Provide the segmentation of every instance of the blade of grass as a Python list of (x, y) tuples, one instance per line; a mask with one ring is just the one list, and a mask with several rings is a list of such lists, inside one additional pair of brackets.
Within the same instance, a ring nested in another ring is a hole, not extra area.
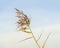
[(26, 38), (18, 42), (19, 43), (26, 40), (31, 39), (33, 37), (29, 37), (27, 38)]
[[(21, 31), (28, 34), (31, 34), (31, 32), (27, 31)], [(18, 31), (19, 31), (19, 30), (18, 29)]]
[(46, 43), (48, 39), (51, 34), (50, 32), (49, 34), (44, 42), (42, 46), (42, 48), (44, 48)]
[(38, 47), (39, 48), (41, 48), (36, 39), (30, 27), (29, 28), (32, 34), (32, 36)]
[(37, 42), (41, 37), (42, 35), (42, 31), (38, 39), (37, 38)]
[(29, 34), (31, 34), (31, 32), (27, 31), (22, 31)]

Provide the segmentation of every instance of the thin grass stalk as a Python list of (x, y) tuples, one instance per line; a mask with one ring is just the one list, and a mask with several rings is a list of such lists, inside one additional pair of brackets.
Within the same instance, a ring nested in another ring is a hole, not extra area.
[(18, 42), (19, 43), (23, 41), (25, 41), (32, 38), (33, 37), (30, 37), (26, 38)]
[(41, 38), (42, 34), (43, 33), (41, 33), (38, 39), (37, 40), (37, 41)]
[(42, 48), (44, 48), (47, 41), (51, 34), (50, 32), (49, 34), (44, 42), (42, 46)]
[(29, 28), (32, 34), (32, 36), (34, 40), (38, 47), (39, 48), (41, 48), (36, 39), (30, 27)]

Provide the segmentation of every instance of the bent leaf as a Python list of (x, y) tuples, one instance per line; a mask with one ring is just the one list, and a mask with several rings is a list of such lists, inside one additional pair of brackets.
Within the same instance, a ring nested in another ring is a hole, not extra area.
[(22, 31), (29, 34), (31, 34), (31, 32), (27, 31)]
[(50, 32), (49, 34), (44, 42), (42, 46), (42, 48), (44, 48), (46, 43), (48, 39), (51, 34)]
[(42, 34), (43, 33), (41, 33), (38, 39), (37, 40), (37, 41), (41, 38)]
[(27, 38), (26, 38), (18, 42), (21, 42), (32, 38), (33, 37), (29, 37)]

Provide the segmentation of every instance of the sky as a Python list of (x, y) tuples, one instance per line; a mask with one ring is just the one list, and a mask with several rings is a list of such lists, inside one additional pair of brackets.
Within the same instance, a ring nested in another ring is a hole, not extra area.
[(18, 19), (16, 17), (16, 12), (14, 8), (16, 8), (23, 11), (25, 13), (31, 18), (31, 27), (35, 36), (35, 37), (39, 38), (38, 37), (41, 32), (43, 32), (43, 36), (42, 34), (43, 38), (42, 39), (41, 37), (42, 41), (40, 41), (39, 40), (39, 44), (41, 42), (42, 45), (42, 42), (45, 42), (43, 40), (44, 40), (48, 34), (48, 33), (52, 32), (52, 34), (48, 40), (46, 44), (45, 48), (60, 48), (60, 42), (59, 44), (60, 40), (60, 0), (0, 0), (0, 48), (25, 48), (23, 47), (28, 48), (28, 47), (33, 48), (37, 48), (34, 41), (33, 40), (33, 39), (20, 43), (17, 44), (18, 41), (21, 40), (26, 37), (31, 36), (26, 34), (25, 34), (21, 32), (17, 32), (17, 28), (16, 30), (17, 26), (16, 27), (17, 24), (16, 23)]

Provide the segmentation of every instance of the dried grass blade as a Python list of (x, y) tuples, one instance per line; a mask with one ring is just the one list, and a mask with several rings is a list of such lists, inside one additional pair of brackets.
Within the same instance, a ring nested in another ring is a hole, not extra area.
[(37, 42), (41, 37), (42, 35), (42, 31), (38, 39), (37, 38)]
[(22, 31), (29, 34), (31, 34), (31, 32), (27, 31)]
[(21, 42), (32, 38), (33, 37), (29, 37), (27, 38), (26, 38), (18, 42)]
[[(21, 31), (28, 34), (31, 34), (31, 32), (25, 31)], [(16, 31), (20, 31), (22, 30), (18, 30)]]
[(51, 34), (50, 32), (49, 34), (44, 42), (42, 46), (42, 48), (44, 48), (46, 43), (48, 39)]

